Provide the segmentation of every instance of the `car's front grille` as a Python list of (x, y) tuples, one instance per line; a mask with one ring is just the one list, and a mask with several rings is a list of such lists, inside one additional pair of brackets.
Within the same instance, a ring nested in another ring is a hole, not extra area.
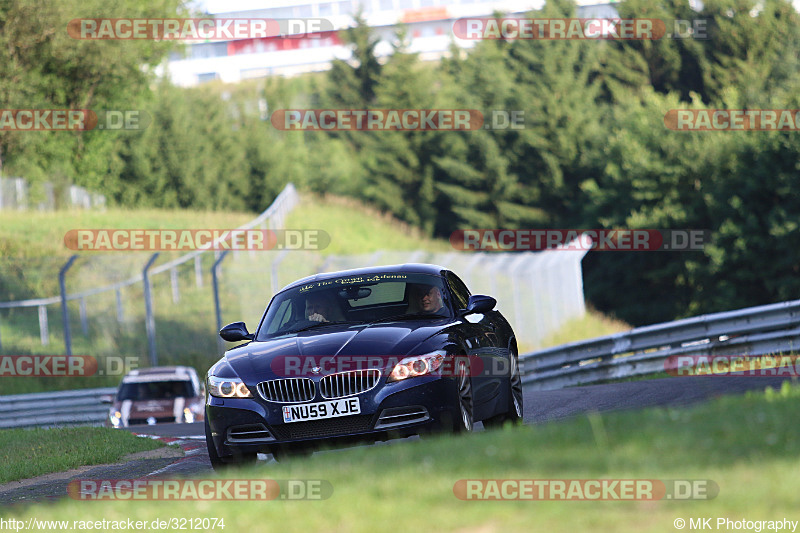
[[(130, 418), (128, 421), (128, 425), (144, 425), (148, 424), (148, 418)], [(175, 423), (176, 419), (173, 415), (168, 417), (156, 417), (155, 420), (156, 423)]]
[(228, 430), (228, 442), (235, 443), (255, 442), (262, 441), (275, 440), (263, 424), (250, 424), (252, 425), (238, 426), (233, 427)]
[(272, 425), (272, 433), (280, 440), (289, 440), (328, 437), (371, 431), (372, 427), (372, 415), (355, 415), (328, 419)]
[(269, 401), (287, 403), (298, 403), (310, 401), (315, 397), (315, 386), (313, 380), (306, 378), (286, 378), (262, 382), (257, 385), (257, 390), (263, 399)]
[(320, 381), (320, 389), (323, 397), (329, 399), (341, 398), (358, 394), (368, 391), (377, 385), (381, 375), (381, 371), (377, 369), (366, 369), (343, 372), (326, 376)]

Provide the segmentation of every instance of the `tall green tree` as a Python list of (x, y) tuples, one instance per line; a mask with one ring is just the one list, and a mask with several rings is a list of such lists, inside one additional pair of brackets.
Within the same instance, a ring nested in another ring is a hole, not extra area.
[[(173, 42), (158, 42), (150, 40), (79, 40), (68, 36), (67, 25), (70, 20), (83, 17), (100, 18), (138, 17), (151, 18), (173, 17), (186, 13), (181, 0), (163, 0), (144, 2), (126, 0), (112, 4), (98, 0), (45, 2), (29, 0), (1, 0), (0, 5), (0, 102), (5, 109), (137, 109), (142, 92), (147, 92), (153, 69), (177, 45)], [(106, 185), (107, 159), (112, 159), (116, 143), (111, 132), (24, 132), (0, 131), (0, 162), (6, 173), (21, 174), (32, 180), (47, 178), (52, 169), (56, 169), (71, 181), (95, 189)]]
[(365, 108), (372, 104), (376, 94), (376, 88), (379, 82), (381, 74), (381, 64), (376, 56), (375, 49), (379, 40), (365, 20), (362, 12), (355, 14), (355, 25), (339, 32), (340, 36), (352, 52), (352, 57), (347, 60), (337, 59), (333, 61), (328, 76), (329, 82), (325, 102), (335, 108)]

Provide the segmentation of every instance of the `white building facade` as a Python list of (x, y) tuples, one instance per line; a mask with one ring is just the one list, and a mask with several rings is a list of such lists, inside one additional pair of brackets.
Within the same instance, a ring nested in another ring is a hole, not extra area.
[[(343, 44), (338, 35), (339, 31), (353, 25), (355, 14), (361, 9), (365, 20), (379, 38), (375, 53), (379, 58), (391, 54), (397, 24), (405, 24), (409, 41), (409, 51), (419, 53), (422, 60), (436, 60), (447, 54), (452, 43), (463, 48), (474, 46), (474, 41), (457, 39), (453, 34), (453, 24), (458, 18), (491, 16), (497, 13), (515, 15), (542, 8), (545, 0), (345, 0), (333, 1), (281, 0), (266, 2), (251, 0), (209, 0), (204, 7), (207, 15), (215, 18), (304, 19), (324, 19), (324, 31), (314, 31), (288, 37), (269, 37), (198, 43), (188, 43), (186, 56), (173, 55), (165, 66), (166, 73), (177, 86), (192, 86), (212, 80), (234, 83), (247, 79), (276, 75), (291, 76), (307, 72), (328, 70), (334, 59), (348, 60), (352, 51)], [(612, 18), (618, 16), (612, 4), (582, 0), (578, 6), (579, 17)]]

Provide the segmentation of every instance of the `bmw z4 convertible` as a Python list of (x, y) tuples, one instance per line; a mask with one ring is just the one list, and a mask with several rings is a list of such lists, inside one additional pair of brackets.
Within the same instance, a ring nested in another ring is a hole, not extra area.
[(359, 269), (311, 276), (288, 285), (272, 298), (254, 334), (241, 322), (230, 324), (219, 332), (224, 341), (245, 342), (229, 350), (207, 371), (205, 431), (210, 460), (215, 469), (231, 463), (254, 462), (258, 453), (270, 453), (279, 460), (292, 454), (309, 453), (321, 446), (375, 441), (437, 431), (469, 432), (479, 420), (487, 428), (522, 421), (523, 399), (515, 334), (491, 296), (473, 295), (454, 273), (442, 267), (421, 263)]

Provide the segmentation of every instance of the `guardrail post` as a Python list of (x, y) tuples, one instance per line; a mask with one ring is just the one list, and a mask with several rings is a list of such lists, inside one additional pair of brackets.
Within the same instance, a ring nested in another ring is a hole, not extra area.
[(203, 286), (202, 270), (201, 257), (200, 255), (196, 255), (194, 259), (195, 278), (196, 286), (199, 288)]
[(65, 277), (66, 273), (71, 267), (78, 256), (77, 254), (71, 256), (67, 262), (62, 266), (59, 272), (59, 281), (61, 301), (61, 306), (65, 344), (65, 348), (67, 357), (71, 357), (72, 353), (71, 346), (71, 334), (69, 322), (66, 291), (65, 284)]
[(152, 265), (160, 254), (156, 251), (148, 261), (143, 270), (143, 282), (145, 303), (146, 317), (145, 321), (149, 352), (151, 366), (157, 366), (157, 358), (155, 338), (155, 325), (152, 306), (152, 299), (150, 283), (148, 272)]
[(117, 319), (119, 323), (123, 323), (124, 319), (124, 315), (123, 311), (121, 295), (121, 290), (117, 289), (115, 292), (116, 300), (116, 311)]
[(39, 319), (40, 333), (41, 344), (45, 346), (49, 344), (49, 333), (48, 320), (46, 306), (40, 305), (38, 308)]
[[(218, 281), (218, 270), (221, 263), (227, 255), (229, 251), (225, 250), (218, 258), (213, 265), (211, 270), (213, 291), (214, 297), (215, 313), (217, 332), (221, 329), (221, 311), (219, 298)], [(217, 336), (218, 345), (220, 352), (224, 351), (224, 342), (221, 337)]]
[(85, 337), (88, 337), (89, 332), (88, 331), (88, 323), (86, 305), (85, 298), (83, 297), (79, 299), (79, 304), (80, 317), (82, 332)]
[(170, 278), (172, 293), (172, 297), (173, 303), (179, 303), (180, 297), (178, 283), (177, 269), (173, 267), (170, 271)]

